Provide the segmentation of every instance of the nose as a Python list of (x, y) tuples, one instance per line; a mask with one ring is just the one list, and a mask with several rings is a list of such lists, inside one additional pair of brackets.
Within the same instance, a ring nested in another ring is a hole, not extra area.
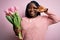
[(33, 12), (34, 10), (32, 7), (30, 11)]

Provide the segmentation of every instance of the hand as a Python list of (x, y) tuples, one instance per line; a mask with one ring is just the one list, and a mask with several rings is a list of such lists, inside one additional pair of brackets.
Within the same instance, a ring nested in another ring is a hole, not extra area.
[(41, 13), (42, 12), (47, 12), (48, 10), (49, 9), (42, 6), (39, 6), (37, 10), (37, 11)]
[(48, 8), (46, 8), (44, 12), (47, 13), (48, 12)]

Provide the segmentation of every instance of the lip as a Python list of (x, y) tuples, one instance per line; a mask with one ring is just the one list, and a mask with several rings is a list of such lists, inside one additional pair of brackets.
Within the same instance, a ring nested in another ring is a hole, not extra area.
[(33, 13), (35, 12), (30, 12)]
[(32, 12), (29, 14), (33, 15), (36, 13)]

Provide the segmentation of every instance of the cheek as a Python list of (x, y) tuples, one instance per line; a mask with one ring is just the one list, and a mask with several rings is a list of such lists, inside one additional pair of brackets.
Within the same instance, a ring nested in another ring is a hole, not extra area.
[(32, 11), (28, 10), (29, 13)]

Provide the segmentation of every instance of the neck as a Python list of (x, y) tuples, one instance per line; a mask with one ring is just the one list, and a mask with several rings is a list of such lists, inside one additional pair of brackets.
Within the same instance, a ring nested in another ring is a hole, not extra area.
[(29, 16), (31, 17), (26, 17), (29, 18), (34, 18), (38, 16)]

